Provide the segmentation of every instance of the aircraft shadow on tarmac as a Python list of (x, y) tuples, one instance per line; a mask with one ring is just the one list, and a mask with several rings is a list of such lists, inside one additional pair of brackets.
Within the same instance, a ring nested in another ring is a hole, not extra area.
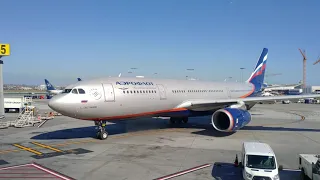
[[(143, 119), (129, 120), (114, 121), (115, 124), (110, 124), (106, 126), (106, 130), (108, 131), (109, 135), (123, 134), (131, 132), (140, 132), (148, 130), (152, 130), (165, 129), (175, 128), (194, 129), (194, 132), (191, 133), (193, 134), (216, 137), (221, 137), (230, 136), (236, 132), (229, 133), (219, 132), (212, 127), (210, 118), (199, 117), (195, 118), (190, 118), (188, 124), (175, 124), (171, 125), (168, 120), (164, 119), (146, 118)], [(95, 126), (91, 126), (87, 127), (83, 127), (64, 129), (48, 132), (33, 132), (33, 134), (38, 133), (34, 136), (30, 139), (42, 140), (63, 139), (69, 139), (86, 138), (91, 137), (95, 138), (97, 130)], [(320, 129), (312, 129), (292, 128), (278, 127), (256, 126), (245, 126), (239, 131), (243, 130), (260, 131), (279, 131), (316, 132), (320, 132)]]
[[(228, 136), (234, 133), (222, 133), (217, 131), (213, 129), (212, 125), (210, 124), (210, 120), (204, 120), (196, 118), (191, 118), (187, 124), (181, 123), (183, 124), (169, 124), (169, 121), (166, 119), (144, 118), (145, 119), (140, 119), (109, 121), (115, 124), (107, 124), (106, 129), (110, 135), (124, 134), (131, 132), (142, 132), (148, 130), (154, 130), (176, 128), (193, 129), (203, 131), (204, 128), (206, 133), (202, 135), (219, 137)], [(72, 139), (93, 137), (95, 139), (97, 130), (95, 126), (90, 126), (88, 127), (84, 127), (64, 129), (54, 131), (46, 132), (33, 132), (33, 134), (37, 134), (30, 139), (42, 140), (65, 139)], [(196, 131), (191, 133), (197, 133)]]
[[(226, 180), (242, 180), (242, 168), (238, 167), (235, 167), (234, 164), (229, 163), (217, 162), (215, 163), (214, 163), (211, 174), (215, 179)], [(296, 180), (300, 179), (300, 171), (295, 170), (283, 169), (284, 170), (279, 170), (279, 175), (281, 180)]]

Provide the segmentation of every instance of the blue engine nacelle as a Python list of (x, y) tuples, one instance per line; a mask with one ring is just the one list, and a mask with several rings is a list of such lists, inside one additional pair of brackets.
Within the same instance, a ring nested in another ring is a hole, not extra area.
[(246, 110), (235, 108), (223, 108), (225, 109), (220, 109), (213, 113), (211, 120), (214, 128), (219, 131), (226, 132), (233, 132), (240, 129), (241, 128), (248, 124), (251, 120), (251, 114)]

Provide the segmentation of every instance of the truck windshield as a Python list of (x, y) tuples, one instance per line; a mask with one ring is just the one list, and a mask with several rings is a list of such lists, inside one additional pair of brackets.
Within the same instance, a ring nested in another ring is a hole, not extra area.
[(276, 169), (275, 160), (273, 156), (269, 156), (251, 155), (247, 155), (247, 162), (246, 167), (252, 168), (263, 169)]

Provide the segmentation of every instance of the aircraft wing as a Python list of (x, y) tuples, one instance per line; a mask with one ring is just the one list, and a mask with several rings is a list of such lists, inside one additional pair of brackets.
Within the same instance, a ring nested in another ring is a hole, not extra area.
[(319, 98), (320, 94), (310, 94), (306, 95), (297, 95), (281, 96), (277, 96), (257, 97), (237, 98), (225, 99), (206, 99), (192, 100), (186, 101), (180, 104), (177, 108), (198, 109), (204, 110), (208, 110), (226, 106), (238, 103), (239, 102), (250, 103), (254, 103), (266, 101), (283, 100), (297, 99), (314, 98)]

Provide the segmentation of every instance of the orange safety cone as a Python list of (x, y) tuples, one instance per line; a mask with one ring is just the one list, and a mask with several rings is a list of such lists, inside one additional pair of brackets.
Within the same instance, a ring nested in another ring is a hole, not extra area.
[(239, 165), (238, 160), (237, 153), (236, 156), (234, 163), (234, 166), (238, 167), (237, 166)]

